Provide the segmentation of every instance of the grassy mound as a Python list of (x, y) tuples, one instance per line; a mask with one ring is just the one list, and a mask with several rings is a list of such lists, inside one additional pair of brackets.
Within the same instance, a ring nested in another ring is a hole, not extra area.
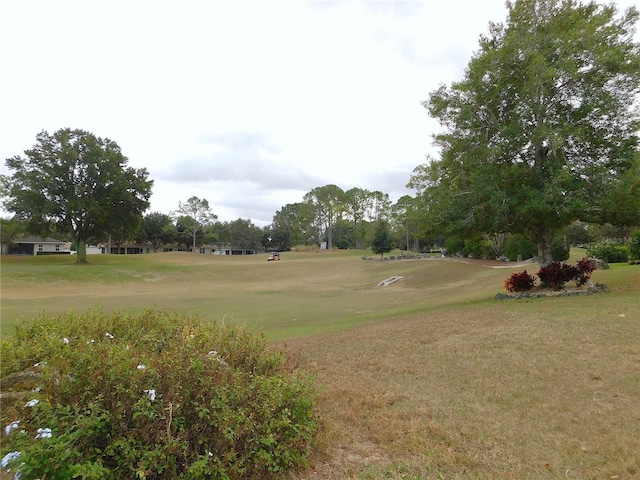
[[(288, 369), (283, 354), (268, 349), (264, 339), (239, 327), (226, 327), (216, 323), (156, 310), (147, 310), (137, 315), (115, 313), (106, 315), (98, 309), (83, 315), (43, 316), (18, 326), (14, 335), (2, 342), (2, 388), (13, 400), (2, 404), (2, 454), (9, 469), (19, 468), (24, 478), (120, 478), (124, 479), (189, 478), (268, 478), (277, 472), (305, 464), (315, 430), (314, 399), (307, 380)], [(6, 454), (19, 451), (21, 455), (10, 462)]]

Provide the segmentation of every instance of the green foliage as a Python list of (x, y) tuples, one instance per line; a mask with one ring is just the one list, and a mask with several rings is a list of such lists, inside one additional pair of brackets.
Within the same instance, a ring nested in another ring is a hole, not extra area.
[(465, 244), (463, 239), (456, 237), (448, 237), (445, 243), (445, 246), (448, 256), (454, 256), (458, 254), (458, 253), (462, 253)]
[(53, 135), (44, 131), (37, 135), (35, 147), (25, 151), (25, 157), (17, 156), (6, 160), (6, 164), (13, 173), (11, 180), (10, 199), (3, 205), (22, 219), (26, 219), (33, 233), (50, 233), (50, 228), (55, 227), (58, 231), (70, 233), (78, 246), (77, 263), (87, 263), (86, 244), (90, 239), (103, 238), (110, 233), (123, 238), (135, 235), (139, 227), (143, 212), (147, 209), (153, 181), (149, 180), (147, 170), (127, 167), (128, 160), (122, 153), (119, 146), (113, 140), (98, 138), (87, 131), (66, 129), (57, 130)]
[(237, 220), (223, 223), (223, 228), (228, 231), (229, 244), (235, 247), (245, 248), (248, 249), (260, 247), (263, 233), (261, 229), (255, 225), (248, 219), (244, 219), (238, 218)]
[(533, 289), (535, 285), (535, 277), (525, 270), (522, 272), (514, 273), (509, 277), (505, 280), (504, 287), (509, 293), (528, 291)]
[(147, 241), (151, 243), (155, 253), (161, 245), (171, 243), (174, 239), (175, 229), (172, 218), (168, 215), (158, 212), (151, 212), (143, 217), (141, 232), (139, 235), (141, 241)]
[(476, 237), (474, 238), (464, 240), (464, 246), (462, 250), (463, 256), (478, 259), (483, 258), (484, 249), (482, 248), (484, 247), (482, 239)]
[(616, 221), (628, 224), (638, 218), (639, 183), (637, 174), (631, 172), (638, 145), (639, 111), (635, 108), (640, 81), (640, 50), (632, 38), (639, 12), (631, 8), (618, 17), (614, 4), (596, 7), (593, 3), (568, 2), (559, 0), (520, 0), (507, 3), (508, 17), (505, 23), (491, 23), (488, 34), (481, 36), (479, 47), (467, 66), (463, 79), (435, 90), (423, 104), (445, 130), (434, 138), (442, 153), (441, 157), (415, 169), (409, 186), (418, 190), (433, 223), (443, 231), (465, 237), (473, 233), (506, 231), (525, 234), (535, 242), (545, 262), (551, 260), (551, 233), (578, 219), (597, 221), (610, 210), (604, 202), (617, 207)]
[(345, 193), (341, 188), (333, 184), (317, 187), (304, 195), (304, 201), (313, 206), (314, 212), (314, 225), (319, 239), (327, 238), (327, 247), (330, 251), (333, 247), (333, 240), (334, 230), (345, 200)]
[(203, 227), (210, 224), (213, 220), (217, 219), (217, 215), (212, 212), (207, 199), (201, 199), (196, 196), (192, 196), (185, 202), (180, 202), (177, 211), (180, 215), (181, 224), (183, 228), (178, 230), (190, 235), (191, 241), (191, 248), (195, 251), (197, 244), (197, 236), (201, 231)]
[(2, 253), (4, 254), (9, 252), (11, 246), (18, 236), (22, 235), (24, 233), (26, 225), (15, 218), (0, 218), (0, 241), (2, 248)]
[(279, 250), (288, 250), (297, 245), (307, 245), (313, 243), (320, 244), (320, 240), (314, 229), (315, 210), (312, 204), (305, 202), (284, 205), (282, 209), (276, 212), (273, 218), (272, 228), (270, 233), (275, 244), (273, 245)]
[(563, 236), (554, 236), (552, 243), (551, 249), (552, 259), (554, 261), (564, 261), (568, 259), (570, 254), (570, 249), (569, 245), (565, 241)]
[(517, 260), (519, 254), (522, 259), (529, 259), (537, 254), (537, 246), (525, 236), (521, 234), (512, 234), (507, 236), (505, 243), (505, 255), (512, 261)]
[(608, 263), (617, 263), (628, 262), (629, 254), (627, 247), (625, 245), (621, 245), (613, 241), (605, 240), (590, 247), (587, 252), (588, 256), (606, 261)]
[[(30, 394), (40, 402), (32, 407), (3, 405), (2, 425), (20, 419), (20, 430), (2, 438), (2, 452), (20, 451), (20, 470), (25, 478), (120, 478), (124, 479), (197, 478), (269, 478), (274, 474), (305, 463), (315, 431), (314, 398), (306, 379), (288, 368), (283, 354), (268, 349), (262, 337), (250, 334), (240, 327), (227, 327), (193, 318), (148, 309), (138, 315), (92, 313), (84, 315), (44, 316), (18, 326), (14, 336), (2, 344), (2, 376), (28, 368), (38, 372), (39, 391)], [(51, 438), (36, 438), (39, 428), (51, 428)]]
[(628, 242), (628, 246), (629, 260), (632, 261), (636, 261), (640, 260), (640, 229), (639, 229), (632, 232), (629, 238)]
[(376, 254), (381, 254), (381, 259), (384, 254), (393, 250), (394, 246), (394, 242), (386, 223), (382, 221), (379, 221), (376, 227), (372, 244), (372, 251)]

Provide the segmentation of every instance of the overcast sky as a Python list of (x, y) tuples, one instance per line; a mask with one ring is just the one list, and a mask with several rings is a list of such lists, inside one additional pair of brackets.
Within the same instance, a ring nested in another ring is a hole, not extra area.
[[(333, 183), (346, 190), (354, 186), (388, 193), (393, 201), (410, 191), (405, 188), (414, 167), (425, 162), (425, 155), (434, 153), (430, 137), (440, 129), (420, 104), (434, 88), (461, 79), (464, 69), (490, 21), (506, 20), (504, 0), (346, 1), (257, 1), (0, 0), (0, 172), (8, 174), (4, 160), (32, 147), (37, 133), (68, 127), (83, 129), (118, 142), (131, 167), (147, 167), (154, 182), (150, 211), (169, 213), (193, 195), (207, 199), (222, 222), (246, 217), (263, 227), (284, 204), (299, 202), (310, 189)], [(620, 8), (635, 4), (633, 0), (618, 0)]]

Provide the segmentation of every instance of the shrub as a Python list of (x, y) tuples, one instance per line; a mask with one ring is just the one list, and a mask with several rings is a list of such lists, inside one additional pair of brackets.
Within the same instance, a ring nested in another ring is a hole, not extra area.
[(464, 240), (456, 237), (447, 238), (445, 246), (448, 256), (455, 256), (463, 251), (464, 247)]
[(628, 249), (629, 261), (632, 262), (640, 260), (640, 229), (632, 232), (628, 241)]
[(605, 261), (608, 263), (620, 263), (628, 261), (629, 253), (626, 246), (617, 244), (617, 243), (610, 241), (604, 241), (590, 247), (587, 252), (590, 257), (600, 259)]
[(525, 271), (518, 273), (514, 273), (509, 277), (505, 280), (504, 287), (507, 291), (511, 293), (516, 292), (528, 291), (534, 288), (535, 284), (535, 277)]
[(577, 271), (575, 278), (573, 278), (577, 286), (581, 286), (587, 283), (596, 267), (595, 263), (591, 260), (587, 258), (583, 258), (578, 261), (576, 265)]
[(537, 247), (526, 236), (519, 234), (511, 234), (513, 235), (508, 235), (505, 241), (505, 255), (512, 261), (516, 261), (519, 254), (523, 259), (527, 259), (537, 255)]
[(148, 310), (138, 315), (91, 313), (85, 315), (45, 316), (18, 326), (14, 336), (2, 342), (2, 376), (29, 368), (37, 373), (38, 390), (28, 395), (39, 402), (32, 406), (3, 404), (2, 416), (3, 426), (19, 419), (19, 429), (2, 437), (2, 455), (12, 451), (21, 452), (20, 457), (8, 466), (19, 466), (23, 478), (118, 478), (127, 479), (192, 478), (268, 478), (289, 468), (305, 464), (315, 430), (314, 398), (306, 378), (289, 369), (284, 354), (267, 349), (265, 339), (242, 329), (169, 313)]
[(554, 261), (548, 265), (540, 268), (537, 275), (540, 279), (542, 288), (560, 289), (564, 287), (565, 283), (577, 277), (580, 273), (577, 267), (561, 262)]
[(551, 251), (553, 261), (564, 261), (568, 259), (570, 255), (570, 248), (565, 239), (563, 235), (558, 235), (553, 237)]
[(474, 259), (478, 259), (483, 258), (484, 251), (484, 245), (486, 242), (479, 238), (474, 238), (470, 239), (464, 239), (464, 246), (462, 252), (465, 257), (469, 257)]

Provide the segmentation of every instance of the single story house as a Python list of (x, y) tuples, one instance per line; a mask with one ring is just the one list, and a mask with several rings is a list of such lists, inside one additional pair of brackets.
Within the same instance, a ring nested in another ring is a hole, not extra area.
[(52, 238), (44, 238), (32, 236), (26, 236), (21, 238), (17, 238), (13, 240), (6, 253), (14, 255), (41, 255), (64, 254), (68, 255), (71, 254), (71, 243), (65, 241)]
[[(260, 248), (247, 248), (228, 246), (218, 246), (204, 245), (196, 247), (196, 253), (204, 254), (223, 255), (253, 255), (265, 252)], [(126, 243), (119, 246), (112, 244), (110, 248), (104, 246), (104, 252), (109, 252), (112, 254), (145, 254), (154, 253), (153, 247), (149, 244), (132, 244)], [(192, 247), (187, 248), (183, 245), (168, 244), (159, 247), (157, 252), (192, 252)]]

